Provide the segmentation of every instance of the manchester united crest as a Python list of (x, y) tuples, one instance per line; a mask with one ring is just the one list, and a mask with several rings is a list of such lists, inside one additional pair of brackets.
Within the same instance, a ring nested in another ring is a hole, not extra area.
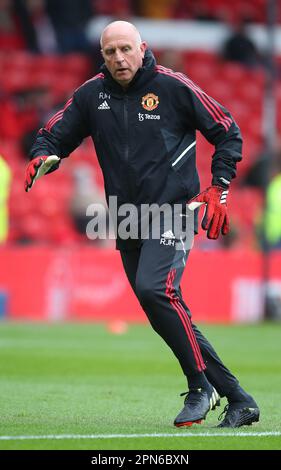
[(149, 93), (142, 97), (142, 105), (145, 110), (151, 111), (157, 108), (159, 101), (158, 96), (152, 93)]

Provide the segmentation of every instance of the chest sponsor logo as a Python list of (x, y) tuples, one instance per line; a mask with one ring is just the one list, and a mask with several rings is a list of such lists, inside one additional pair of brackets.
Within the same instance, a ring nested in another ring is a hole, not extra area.
[(143, 108), (148, 111), (151, 111), (157, 108), (159, 103), (159, 97), (152, 93), (149, 93), (142, 97), (142, 103), (141, 103)]
[(139, 121), (150, 120), (160, 120), (160, 115), (156, 115), (148, 114), (138, 113), (138, 117)]

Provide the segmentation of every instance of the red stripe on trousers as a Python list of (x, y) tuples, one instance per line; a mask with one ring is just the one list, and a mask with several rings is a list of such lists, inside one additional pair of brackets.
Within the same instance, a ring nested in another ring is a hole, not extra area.
[(171, 305), (176, 311), (180, 318), (182, 322), (188, 337), (189, 342), (192, 348), (197, 366), (198, 370), (201, 371), (205, 368), (205, 365), (202, 366), (202, 360), (200, 351), (193, 333), (191, 325), (187, 322), (186, 317), (186, 312), (181, 308), (180, 304), (177, 300), (176, 296), (174, 294), (174, 288), (172, 284), (175, 274), (173, 276), (173, 272), (171, 272), (168, 280), (167, 281), (167, 288), (166, 292), (170, 300)]
[(200, 349), (199, 347), (192, 328), (191, 322), (188, 316), (182, 306), (179, 300), (178, 296), (175, 295), (175, 289), (173, 283), (176, 273), (175, 268), (169, 272), (166, 283), (166, 294), (169, 299), (170, 303), (173, 308), (177, 313), (183, 325), (185, 330), (194, 355), (197, 367), (199, 371), (203, 371), (206, 367), (203, 360)]
[[(202, 369), (203, 370), (207, 369), (206, 368), (200, 349), (193, 330), (192, 325), (190, 318), (187, 313), (183, 307), (181, 302), (180, 301), (179, 297), (174, 295), (174, 297), (177, 303), (178, 307), (181, 311), (183, 316), (183, 318), (186, 324), (189, 329), (194, 346), (197, 351), (198, 356), (201, 363)], [(171, 284), (174, 291), (175, 293), (175, 290), (173, 284), (174, 279), (176, 274), (176, 270), (174, 268), (174, 273)]]

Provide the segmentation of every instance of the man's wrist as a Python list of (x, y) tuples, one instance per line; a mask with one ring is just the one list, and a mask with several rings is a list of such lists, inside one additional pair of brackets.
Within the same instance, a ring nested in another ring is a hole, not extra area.
[(224, 177), (220, 176), (213, 176), (212, 181), (212, 185), (214, 186), (218, 186), (224, 189), (228, 190), (230, 185), (230, 180)]

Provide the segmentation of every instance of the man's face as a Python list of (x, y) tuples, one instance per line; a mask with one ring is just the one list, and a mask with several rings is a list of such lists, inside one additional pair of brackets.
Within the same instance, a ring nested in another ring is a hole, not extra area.
[(142, 61), (144, 57), (146, 46), (145, 42), (139, 43), (136, 37), (131, 33), (124, 33), (111, 32), (104, 34), (102, 45), (102, 52), (105, 63), (112, 76), (122, 87), (126, 88), (133, 78), (138, 70), (142, 65)]

